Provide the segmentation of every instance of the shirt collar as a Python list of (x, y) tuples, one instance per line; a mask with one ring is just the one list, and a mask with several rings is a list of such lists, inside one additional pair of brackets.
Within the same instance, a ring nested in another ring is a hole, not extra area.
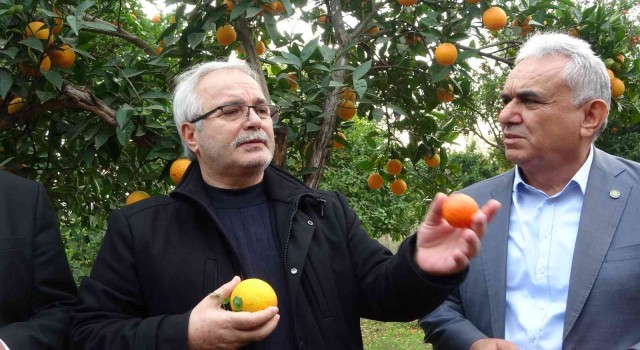
[[(593, 161), (594, 149), (593, 145), (591, 145), (590, 151), (586, 161), (572, 178), (569, 182), (565, 188), (574, 181), (578, 185), (580, 189), (583, 194), (585, 193), (589, 175), (591, 167)], [(520, 174), (519, 166), (516, 165), (513, 189), (514, 192), (517, 192), (519, 185), (525, 186), (530, 188), (534, 188), (533, 187), (525, 183)]]

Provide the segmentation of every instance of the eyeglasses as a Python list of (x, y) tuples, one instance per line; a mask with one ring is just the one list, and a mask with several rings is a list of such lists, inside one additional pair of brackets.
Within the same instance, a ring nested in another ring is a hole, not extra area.
[(222, 112), (217, 117), (229, 122), (234, 122), (241, 118), (245, 118), (249, 116), (249, 109), (253, 109), (256, 114), (259, 118), (264, 120), (268, 119), (272, 119), (274, 123), (278, 120), (280, 108), (275, 105), (252, 105), (233, 104), (229, 105), (223, 105), (215, 108), (191, 121), (191, 124), (205, 119), (219, 111)]

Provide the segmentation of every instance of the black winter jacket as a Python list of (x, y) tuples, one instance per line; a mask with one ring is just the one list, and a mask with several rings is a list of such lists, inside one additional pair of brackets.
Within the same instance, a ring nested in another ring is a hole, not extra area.
[[(179, 186), (168, 196), (154, 197), (115, 211), (110, 217), (107, 231), (90, 276), (82, 281), (79, 293), (79, 304), (72, 312), (72, 339), (76, 347), (91, 349), (185, 349), (187, 345), (187, 329), (190, 310), (208, 294), (237, 275), (243, 276), (242, 262), (230, 244), (230, 239), (211, 209), (197, 162), (192, 163)], [(412, 236), (404, 242), (395, 256), (363, 231), (355, 214), (341, 194), (310, 189), (292, 176), (272, 166), (265, 171), (264, 184), (270, 202), (273, 231), (280, 243), (283, 267), (286, 273), (298, 349), (362, 349), (360, 317), (391, 321), (410, 321), (427, 314), (441, 303), (453, 287), (460, 282), (464, 274), (445, 277), (431, 277), (422, 273), (412, 261), (416, 238)]]

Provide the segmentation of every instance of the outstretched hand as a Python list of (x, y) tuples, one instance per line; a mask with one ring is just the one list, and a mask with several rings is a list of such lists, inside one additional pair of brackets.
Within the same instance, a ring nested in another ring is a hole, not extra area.
[(238, 349), (251, 343), (265, 338), (272, 333), (278, 323), (280, 317), (277, 307), (269, 307), (265, 310), (254, 312), (235, 312), (224, 310), (222, 306), (225, 299), (229, 297), (235, 286), (240, 282), (240, 278), (236, 276), (229, 282), (223, 285), (215, 291), (204, 298), (192, 311), (190, 315), (188, 329), (188, 346), (189, 350), (200, 349)]
[(417, 233), (417, 239), (415, 259), (416, 264), (426, 273), (433, 275), (443, 275), (456, 273), (461, 271), (469, 265), (469, 260), (476, 255), (479, 250), (486, 225), (495, 215), (501, 207), (500, 203), (493, 199), (488, 201), (479, 211), (474, 214), (470, 228), (455, 228), (448, 224), (442, 217), (442, 205), (447, 199), (446, 194), (438, 193), (435, 197)]

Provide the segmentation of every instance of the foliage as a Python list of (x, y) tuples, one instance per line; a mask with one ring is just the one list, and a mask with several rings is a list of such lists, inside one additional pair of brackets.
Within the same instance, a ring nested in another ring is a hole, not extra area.
[(468, 144), (464, 152), (454, 152), (450, 154), (449, 159), (452, 168), (457, 171), (453, 181), (456, 185), (457, 189), (461, 189), (470, 185), (495, 176), (505, 171), (510, 167), (503, 154), (496, 151), (491, 154), (485, 154), (477, 150), (475, 141)]
[[(420, 1), (414, 6), (403, 8), (396, 1), (282, 0), (284, 11), (272, 13), (262, 10), (265, 0), (241, 0), (228, 14), (221, 1), (167, 1), (168, 11), (152, 22), (145, 17), (137, 0), (105, 1), (0, 0), (0, 166), (45, 183), (59, 216), (76, 276), (85, 274), (102, 235), (108, 214), (123, 203), (127, 194), (137, 189), (160, 195), (172, 189), (166, 172), (171, 162), (181, 155), (180, 144), (172, 118), (170, 101), (171, 81), (177, 73), (199, 62), (236, 55), (236, 48), (243, 47), (241, 57), (252, 63), (264, 82), (264, 93), (283, 109), (277, 156), (289, 153), (291, 170), (312, 186), (319, 186), (325, 169), (330, 169), (326, 179), (342, 178), (345, 192), (361, 190), (379, 206), (372, 207), (353, 203), (361, 216), (375, 208), (408, 213), (417, 218), (424, 209), (424, 199), (454, 187), (451, 176), (455, 173), (445, 148), (463, 132), (483, 133), (476, 120), (495, 121), (499, 81), (510, 66), (524, 30), (515, 25), (494, 33), (481, 28), (480, 18), (488, 2), (472, 5), (460, 1)], [(495, 1), (491, 5), (504, 7), (511, 21), (528, 19), (532, 31), (551, 29), (568, 32), (573, 29), (590, 43), (624, 81), (627, 89), (623, 98), (614, 102), (611, 120), (620, 120), (620, 128), (631, 128), (640, 121), (639, 83), (640, 61), (635, 40), (638, 36), (638, 5), (629, 0), (580, 4), (569, 0)], [(375, 135), (362, 138), (364, 145), (353, 144), (343, 152), (363, 149), (356, 160), (359, 168), (327, 166), (345, 161), (330, 146), (336, 130), (347, 131), (355, 121), (341, 121), (336, 115), (342, 86), (351, 86), (357, 93), (357, 119), (379, 123)], [(398, 198), (365, 189), (362, 174), (381, 170), (389, 158), (403, 159), (405, 170), (400, 176), (410, 185), (407, 194)], [(22, 66), (40, 67), (46, 56), (65, 42), (73, 48), (77, 59), (69, 69), (58, 66), (31, 73)], [(433, 49), (443, 41), (457, 44), (458, 60), (446, 68), (433, 61)], [(51, 28), (62, 19), (62, 31), (41, 39), (24, 36), (28, 23), (39, 20)], [(373, 215), (366, 219), (370, 233), (404, 229), (408, 225)], [(215, 29), (230, 22), (236, 29), (239, 40), (226, 47), (216, 41)], [(456, 99), (444, 105), (436, 98), (436, 89), (452, 86)], [(442, 161), (440, 168), (426, 168), (422, 157), (439, 151)], [(18, 96), (26, 101), (25, 107), (10, 115), (7, 106)], [(267, 45), (267, 53), (259, 57), (254, 47), (258, 38)], [(485, 138), (499, 147), (499, 132)], [(292, 72), (297, 76), (297, 87), (290, 86)], [(327, 23), (318, 22), (319, 15), (327, 14)], [(276, 164), (285, 164), (287, 157), (277, 157)], [(617, 56), (619, 52), (627, 58), (623, 63)], [(484, 65), (481, 74), (474, 67)]]

